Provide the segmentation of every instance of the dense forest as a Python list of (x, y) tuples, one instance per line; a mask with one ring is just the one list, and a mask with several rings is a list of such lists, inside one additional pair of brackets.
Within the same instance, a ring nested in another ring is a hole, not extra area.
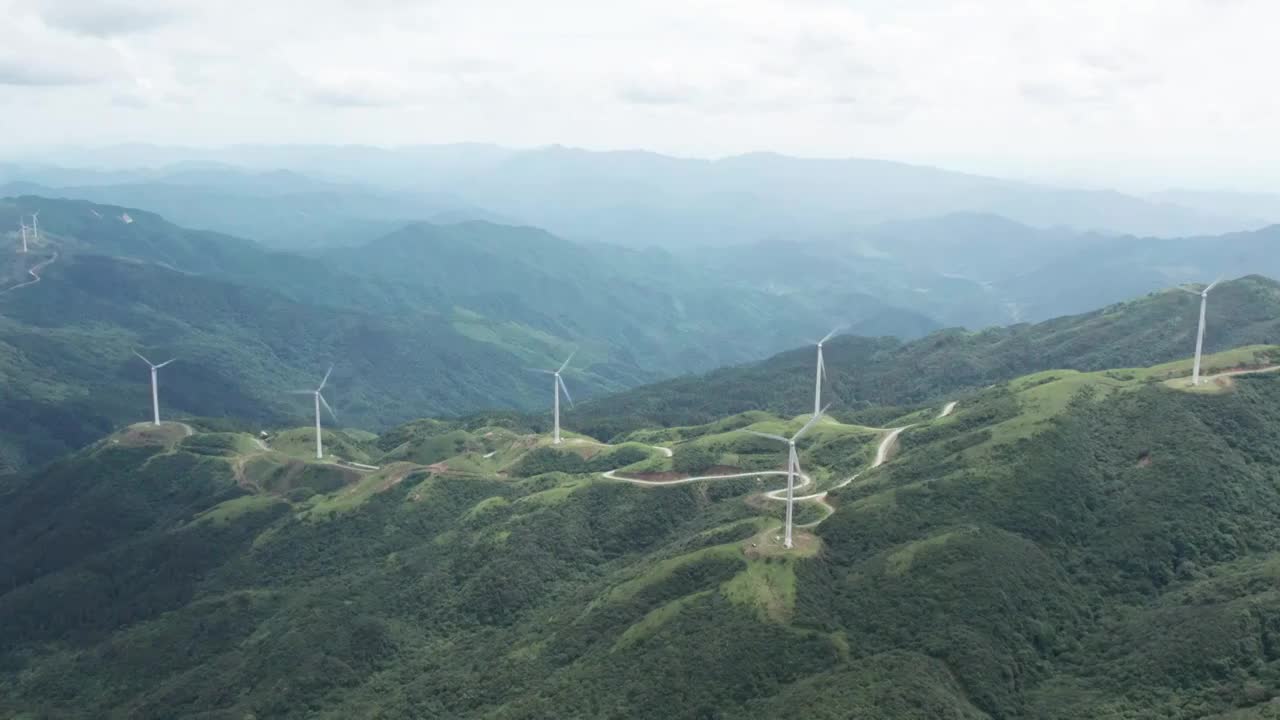
[[(904, 408), (971, 391), (1048, 367), (1088, 370), (1145, 366), (1191, 356), (1194, 349), (1200, 300), (1188, 293), (1164, 291), (1081, 315), (1063, 317), (1036, 324), (1024, 324), (972, 332), (956, 329), (939, 331), (915, 341), (849, 336), (836, 337), (825, 345), (825, 363), (830, 377), (827, 393), (836, 415), (871, 422), (885, 415), (884, 406)], [(806, 348), (783, 353), (761, 362), (652, 384), (581, 404), (573, 416), (576, 427), (597, 437), (610, 438), (647, 426), (695, 424), (756, 408), (792, 415), (812, 407), (814, 349)], [(1274, 342), (1280, 335), (1280, 283), (1260, 276), (1250, 276), (1218, 285), (1209, 304), (1205, 347), (1210, 352), (1248, 344)]]
[[(1148, 371), (1044, 372), (969, 392), (950, 417), (923, 411), (885, 424), (910, 424), (890, 462), (842, 487), (830, 483), (865, 466), (880, 430), (826, 420), (802, 446), (802, 464), (825, 484), (834, 511), (788, 553), (771, 546), (781, 506), (758, 501), (760, 484), (747, 478), (650, 488), (600, 478), (608, 467), (779, 467), (780, 449), (741, 430), (785, 431), (803, 421), (754, 412), (695, 427), (643, 430), (613, 449), (576, 436), (555, 450), (513, 418), (491, 424), (422, 420), (376, 438), (329, 433), (345, 453), (385, 465), (367, 477), (337, 465), (304, 461), (307, 435), (275, 434), (268, 453), (230, 426), (198, 423), (189, 438), (174, 425), (126, 430), (36, 472), (11, 477), (0, 484), (0, 634), (0, 711), (14, 717), (99, 717), (780, 718), (1263, 718), (1280, 687), (1274, 590), (1280, 559), (1280, 374), (1242, 375), (1187, 392), (1184, 363)], [(1274, 362), (1274, 349), (1211, 357), (1210, 364)], [(653, 442), (675, 448), (674, 459), (644, 450)]]
[[(757, 289), (732, 288), (732, 279), (712, 282), (663, 253), (570, 242), (534, 228), (475, 222), (440, 225), (414, 223), (358, 247), (300, 255), (267, 250), (248, 240), (180, 227), (142, 210), (28, 196), (0, 201), (0, 226), (39, 211), (42, 237), (29, 254), (0, 253), (0, 375), (7, 389), (0, 401), (0, 474), (57, 457), (143, 415), (149, 402), (146, 372), (132, 351), (181, 359), (163, 373), (165, 410), (174, 416), (225, 416), (275, 425), (305, 419), (307, 407), (286, 393), (313, 386), (328, 365), (335, 365), (333, 401), (347, 425), (378, 431), (421, 416), (456, 416), (499, 408), (542, 412), (549, 405), (544, 382), (527, 368), (555, 367), (576, 351), (568, 381), (578, 399), (634, 387), (662, 378), (758, 358), (799, 343), (804, 334), (825, 332), (838, 316), (856, 332), (917, 337), (938, 327), (927, 316), (864, 298), (837, 313), (845, 298), (779, 300)], [(43, 263), (40, 282), (6, 291), (32, 279), (27, 272)]]

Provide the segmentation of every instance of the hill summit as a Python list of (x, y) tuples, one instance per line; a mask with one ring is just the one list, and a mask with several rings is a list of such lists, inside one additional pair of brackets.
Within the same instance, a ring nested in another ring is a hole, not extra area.
[(1259, 345), (1206, 357), (1207, 383), (1188, 387), (1189, 360), (1151, 367), (1045, 371), (1000, 382), (874, 425), (823, 419), (801, 443), (796, 547), (779, 546), (783, 447), (751, 433), (791, 434), (809, 418), (752, 411), (698, 425), (639, 429), (606, 444), (571, 432), (560, 446), (512, 420), (422, 420), (376, 436), (330, 430), (325, 444), (345, 458), (312, 459), (306, 429), (270, 431), (265, 439), (199, 422), (130, 427), (35, 473), (12, 477), (0, 484), (0, 648), (0, 709), (9, 714), (174, 716), (545, 718), (549, 717), (935, 718), (1262, 717), (1280, 688), (1270, 651), (1280, 535), (1280, 348)]

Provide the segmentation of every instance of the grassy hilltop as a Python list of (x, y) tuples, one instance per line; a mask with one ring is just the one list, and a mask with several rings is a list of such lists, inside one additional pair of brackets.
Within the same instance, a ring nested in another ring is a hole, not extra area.
[[(515, 423), (423, 420), (376, 437), (329, 430), (325, 442), (340, 457), (314, 461), (307, 428), (274, 432), (265, 441), (213, 424), (131, 427), (35, 473), (11, 477), (0, 488), (0, 615), (0, 710), (15, 716), (225, 717), (688, 718), (1098, 718), (1263, 718), (1280, 687), (1280, 663), (1273, 655), (1280, 551), (1280, 372), (1216, 377), (1205, 391), (1186, 388), (1187, 362), (1147, 368), (1042, 372), (967, 393), (948, 417), (937, 404), (872, 426), (825, 420), (801, 444), (801, 462), (834, 514), (810, 499), (799, 504), (797, 549), (787, 552), (775, 542), (783, 505), (764, 496), (780, 486), (783, 447), (742, 431), (792, 432), (807, 418), (751, 412), (700, 425), (644, 428), (608, 444), (570, 433), (561, 447)], [(1209, 368), (1269, 368), (1280, 352), (1266, 345), (1206, 358)], [(747, 477), (645, 487), (603, 477), (671, 480), (693, 475), (747, 473)], [(906, 426), (888, 463), (869, 467), (888, 427)], [(379, 466), (364, 471), (339, 459)]]

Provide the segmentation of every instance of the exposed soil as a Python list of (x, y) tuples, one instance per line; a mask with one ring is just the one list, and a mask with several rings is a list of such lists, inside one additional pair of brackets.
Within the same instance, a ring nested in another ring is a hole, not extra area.
[(782, 529), (778, 527), (773, 527), (750, 538), (743, 542), (743, 551), (745, 556), (751, 559), (756, 559), (777, 556), (783, 556), (798, 553), (806, 555), (814, 553), (817, 549), (820, 542), (815, 535), (799, 528), (793, 528), (792, 538), (793, 542), (793, 549), (786, 549), (782, 541)]

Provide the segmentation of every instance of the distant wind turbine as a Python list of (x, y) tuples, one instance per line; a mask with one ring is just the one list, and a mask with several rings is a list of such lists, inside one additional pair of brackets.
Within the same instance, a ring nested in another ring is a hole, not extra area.
[(535, 371), (553, 375), (553, 411), (554, 421), (553, 444), (561, 444), (560, 423), (560, 397), (561, 391), (572, 408), (573, 402), (561, 375), (576, 353), (574, 350), (557, 370), (531, 369)]
[(33, 242), (39, 242), (39, 234), (38, 219), (39, 211), (37, 211), (32, 214), (33, 226), (32, 225), (33, 233)]
[(787, 549), (791, 548), (793, 544), (792, 536), (795, 478), (801, 471), (798, 455), (796, 448), (796, 443), (822, 416), (827, 408), (822, 408), (794, 435), (789, 439), (782, 436), (752, 431), (746, 431), (754, 435), (786, 443), (789, 449), (788, 458), (786, 506), (784, 538), (784, 544)]
[(150, 368), (150, 374), (153, 408), (153, 425), (160, 426), (160, 418), (158, 400), (158, 386), (157, 371), (162, 368), (175, 361), (176, 358), (166, 361), (157, 365), (152, 363), (138, 352), (134, 351), (134, 354), (144, 361)]
[(1221, 282), (1221, 277), (1200, 291), (1193, 290), (1179, 285), (1179, 289), (1192, 294), (1199, 295), (1201, 299), (1198, 330), (1193, 370), (1192, 385), (1200, 385), (1201, 362), (1206, 320), (1207, 298), (1210, 291)]
[(814, 416), (818, 415), (821, 411), (822, 405), (821, 406), (822, 385), (827, 376), (823, 353), (823, 349), (824, 343), (832, 338), (839, 330), (839, 328), (833, 330), (820, 340), (816, 342), (817, 350), (817, 361), (815, 382), (814, 405)]
[(22, 253), (28, 253), (28, 242), (27, 227), (24, 220), (23, 221), (20, 215), (19, 219), (22, 243)]
[(334, 367), (330, 366), (318, 387), (313, 390), (302, 390), (292, 391), (292, 394), (310, 394), (314, 395), (315, 411), (316, 455), (317, 459), (323, 459), (322, 431), (321, 420), (321, 406), (322, 404), (336, 422), (337, 418), (336, 413), (323, 397), (322, 392)]

